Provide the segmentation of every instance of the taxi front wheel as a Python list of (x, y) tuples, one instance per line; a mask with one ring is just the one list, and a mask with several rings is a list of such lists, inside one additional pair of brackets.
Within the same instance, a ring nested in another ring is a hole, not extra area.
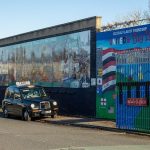
[(57, 116), (57, 114), (53, 114), (52, 113), (51, 118), (56, 118)]
[(24, 110), (22, 114), (22, 119), (25, 121), (30, 121), (31, 119), (31, 118), (28, 111), (26, 110)]

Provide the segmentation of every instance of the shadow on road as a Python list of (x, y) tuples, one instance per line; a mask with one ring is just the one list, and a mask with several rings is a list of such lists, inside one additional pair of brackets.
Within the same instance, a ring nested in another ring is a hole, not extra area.
[(47, 120), (47, 122), (51, 122), (55, 123), (53, 122), (60, 124), (74, 124), (88, 122), (93, 122), (100, 121), (100, 119), (96, 119), (92, 118), (94, 119), (88, 118), (77, 118), (69, 119), (71, 118), (67, 119), (56, 119), (58, 118), (54, 119)]
[(111, 121), (100, 119), (90, 118), (86, 118), (70, 117), (62, 116), (58, 116), (58, 118), (53, 118), (55, 119), (48, 118), (39, 120), (40, 122), (44, 122), (52, 124), (65, 125), (78, 125), (85, 126), (83, 125), (90, 126), (94, 126), (92, 127), (101, 126), (113, 128), (116, 128), (115, 123), (115, 121)]
[(0, 110), (0, 118), (4, 117), (3, 116), (3, 114)]

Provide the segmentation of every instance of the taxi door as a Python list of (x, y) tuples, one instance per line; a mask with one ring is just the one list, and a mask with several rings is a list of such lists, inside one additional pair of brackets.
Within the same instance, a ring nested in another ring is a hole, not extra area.
[(4, 103), (6, 104), (4, 104), (7, 109), (9, 114), (15, 114), (13, 110), (14, 96), (14, 92), (12, 86), (10, 89), (9, 87), (6, 91), (5, 95), (5, 99)]
[(13, 108), (15, 112), (15, 115), (20, 116), (22, 116), (23, 103), (21, 97), (19, 90), (20, 89), (15, 88), (14, 91), (14, 104)]

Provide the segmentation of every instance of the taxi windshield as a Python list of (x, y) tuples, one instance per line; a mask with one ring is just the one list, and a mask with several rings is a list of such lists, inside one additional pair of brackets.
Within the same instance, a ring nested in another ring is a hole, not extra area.
[(24, 99), (37, 98), (42, 97), (46, 97), (47, 96), (44, 90), (44, 89), (36, 87), (32, 88), (25, 88), (20, 90), (21, 92), (22, 98)]

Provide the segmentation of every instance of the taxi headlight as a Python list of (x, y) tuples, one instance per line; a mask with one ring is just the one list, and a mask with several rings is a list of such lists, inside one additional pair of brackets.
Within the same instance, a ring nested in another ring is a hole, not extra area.
[(54, 100), (53, 105), (56, 106), (57, 104), (56, 100), (55, 102)]
[(31, 108), (35, 108), (35, 104), (31, 104)]

